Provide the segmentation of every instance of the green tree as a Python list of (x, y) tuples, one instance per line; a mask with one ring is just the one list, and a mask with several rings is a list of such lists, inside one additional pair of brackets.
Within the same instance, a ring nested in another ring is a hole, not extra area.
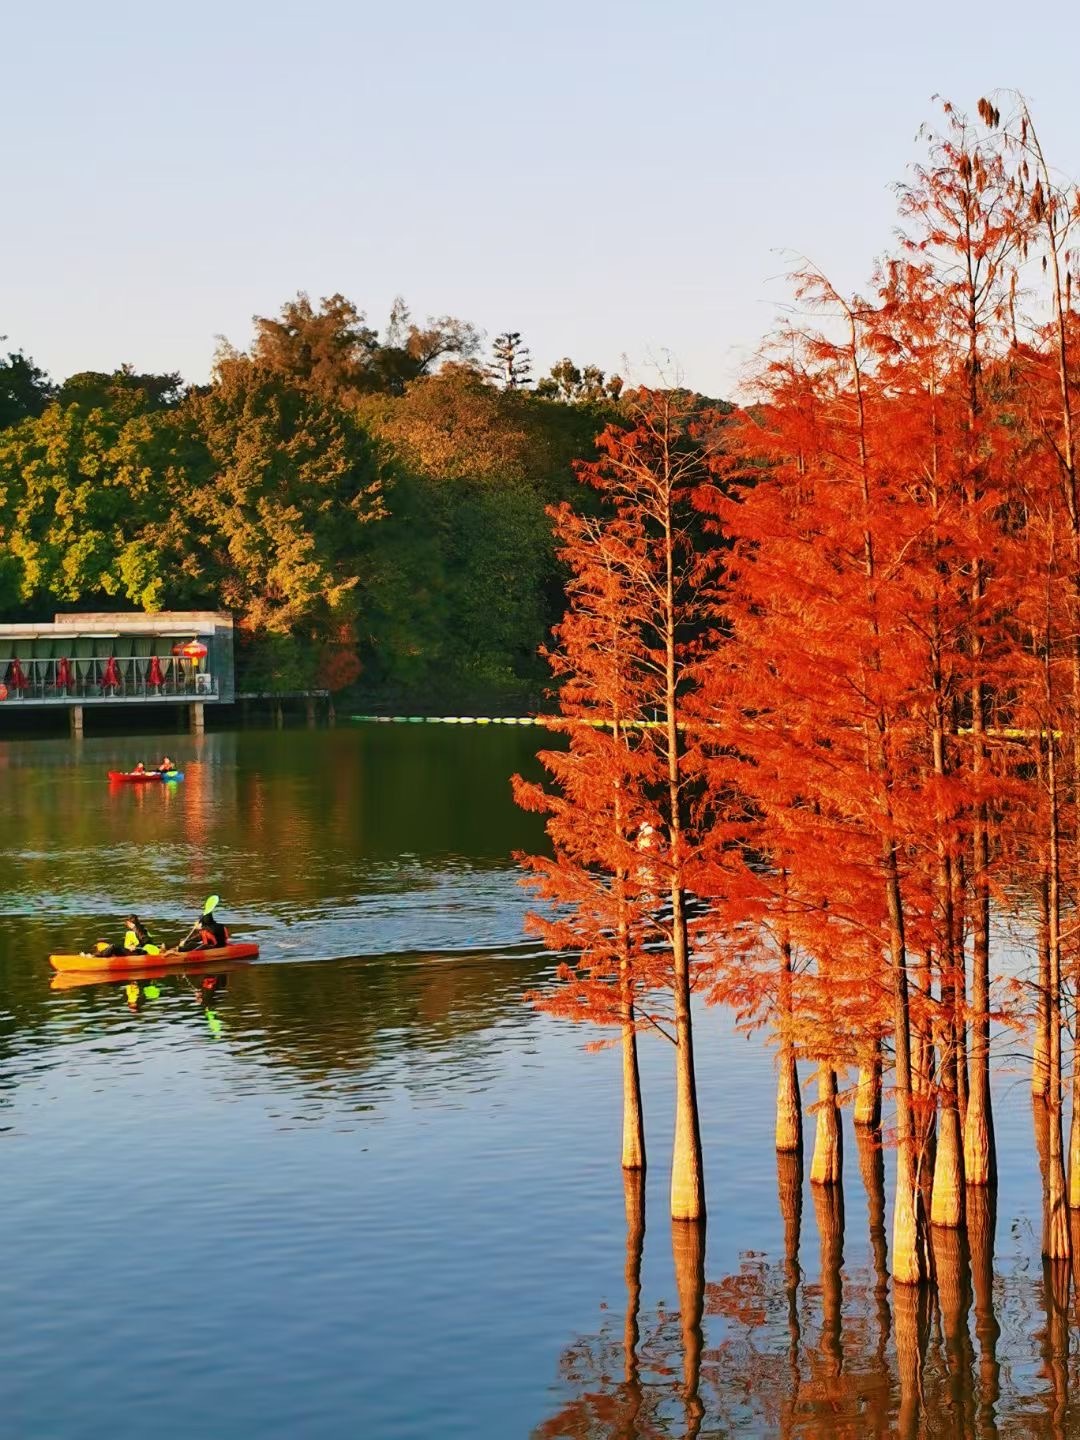
[(0, 529), (6, 555), (18, 570), (18, 601), (23, 604), (54, 602), (74, 603), (96, 595), (122, 600), (145, 609), (159, 609), (168, 596), (173, 565), (169, 544), (176, 542), (169, 491), (170, 477), (186, 469), (169, 416), (146, 414), (129, 417), (101, 409), (85, 412), (81, 407), (52, 405), (40, 417), (30, 418), (0, 434)]
[(52, 398), (53, 388), (46, 373), (20, 350), (0, 359), (0, 431), (26, 418), (40, 415)]
[(569, 404), (618, 402), (625, 382), (616, 374), (607, 379), (604, 372), (593, 364), (580, 368), (567, 356), (554, 364), (548, 375), (540, 380), (535, 387), (535, 394), (543, 398), (556, 399)]
[(293, 637), (298, 647), (291, 651), (279, 638), (271, 642), (271, 671), (311, 683), (326, 647), (355, 647), (360, 598), (360, 561), (364, 528), (383, 514), (384, 456), (356, 416), (307, 388), (288, 384), (280, 375), (242, 356), (221, 357), (212, 387), (188, 400), (184, 416), (194, 440), (205, 449), (205, 483), (189, 486), (190, 539), (203, 560), (203, 577), (220, 603), (234, 611), (256, 650), (269, 637)]
[(184, 383), (179, 372), (157, 373), (138, 373), (129, 364), (111, 372), (86, 371), (77, 373), (64, 381), (57, 390), (56, 399), (61, 408), (76, 404), (88, 411), (95, 409), (109, 410), (127, 415), (172, 408), (179, 404), (184, 392)]

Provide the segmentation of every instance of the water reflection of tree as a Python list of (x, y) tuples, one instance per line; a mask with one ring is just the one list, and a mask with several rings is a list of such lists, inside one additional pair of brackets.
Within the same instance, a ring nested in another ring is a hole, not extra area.
[[(1077, 1360), (1070, 1337), (1080, 1293), (1070, 1299), (1073, 1278), (1067, 1266), (1046, 1264), (1037, 1273), (995, 1277), (993, 1262), (995, 1219), (991, 1192), (968, 1196), (968, 1231), (937, 1229), (933, 1235), (934, 1284), (927, 1288), (889, 1285), (884, 1243), (884, 1176), (880, 1150), (870, 1135), (860, 1139), (860, 1160), (868, 1201), (871, 1265), (844, 1268), (844, 1206), (839, 1187), (813, 1187), (819, 1275), (808, 1283), (800, 1266), (804, 1180), (797, 1155), (779, 1155), (779, 1197), (784, 1229), (784, 1257), (747, 1256), (734, 1273), (679, 1293), (684, 1315), (661, 1308), (642, 1311), (640, 1277), (644, 1235), (638, 1211), (628, 1213), (627, 1320), (620, 1339), (608, 1325), (568, 1347), (560, 1366), (560, 1389), (570, 1393), (560, 1409), (533, 1432), (544, 1439), (749, 1434), (861, 1440), (865, 1437), (1080, 1436)], [(997, 1310), (1009, 1317), (1004, 1337)]]

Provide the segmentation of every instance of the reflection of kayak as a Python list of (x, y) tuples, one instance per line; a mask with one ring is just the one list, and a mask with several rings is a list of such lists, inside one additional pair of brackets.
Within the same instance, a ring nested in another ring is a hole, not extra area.
[[(66, 990), (104, 984), (115, 985), (129, 981), (156, 981), (171, 977), (184, 976), (194, 969), (206, 970), (202, 957), (207, 952), (191, 952), (191, 958), (186, 954), (177, 960), (171, 953), (163, 966), (161, 956), (134, 957), (134, 961), (144, 961), (146, 965), (108, 972), (99, 968), (93, 972), (76, 970), (58, 972), (51, 977), (50, 986), (51, 990)], [(213, 967), (215, 975), (222, 976), (243, 968), (247, 957), (234, 957), (229, 961), (216, 961)], [(232, 947), (246, 949), (250, 947)]]
[(221, 947), (185, 951), (169, 950), (153, 955), (126, 955), (111, 957), (89, 954), (54, 954), (49, 956), (50, 963), (57, 971), (89, 974), (104, 978), (111, 975), (155, 972), (179, 968), (185, 970), (221, 962), (248, 960), (258, 958), (259, 945), (234, 943)]
[(159, 771), (127, 772), (108, 771), (109, 782), (124, 783), (138, 783), (159, 781), (179, 781), (184, 779), (184, 772), (174, 770), (163, 772)]

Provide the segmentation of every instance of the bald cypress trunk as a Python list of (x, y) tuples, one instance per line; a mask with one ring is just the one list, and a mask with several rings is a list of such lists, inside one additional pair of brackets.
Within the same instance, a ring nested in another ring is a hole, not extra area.
[(856, 1126), (875, 1129), (880, 1125), (882, 1073), (880, 1042), (875, 1039), (859, 1065), (853, 1121)]
[(779, 1014), (780, 1040), (778, 1066), (775, 1144), (777, 1151), (786, 1153), (801, 1152), (803, 1144), (802, 1113), (795, 1048), (792, 1038), (792, 951), (790, 942), (785, 936), (780, 945)]
[(838, 1095), (837, 1072), (833, 1066), (823, 1062), (818, 1067), (817, 1077), (818, 1107), (816, 1113), (815, 1144), (810, 1173), (811, 1184), (827, 1186), (841, 1185), (842, 1179), (842, 1131), (837, 1101)]

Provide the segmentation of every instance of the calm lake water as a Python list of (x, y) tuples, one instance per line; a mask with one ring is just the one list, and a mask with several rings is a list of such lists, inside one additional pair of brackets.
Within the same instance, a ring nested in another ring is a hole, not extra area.
[[(21, 1437), (444, 1437), (1076, 1433), (1077, 1358), (1069, 1354), (1067, 1299), (1045, 1282), (1039, 1255), (1039, 1194), (1026, 1075), (1004, 1058), (996, 1083), (1001, 1181), (995, 1212), (977, 1215), (971, 1255), (954, 1243), (940, 1254), (941, 1290), (919, 1311), (890, 1295), (879, 1224), (881, 1156), (847, 1133), (843, 1201), (819, 1197), (772, 1153), (772, 1059), (761, 1042), (735, 1035), (727, 1015), (701, 1013), (698, 1050), (710, 1211), (704, 1251), (666, 1219), (671, 1055), (662, 1041), (643, 1044), (650, 1168), (643, 1193), (625, 1190), (619, 1166), (618, 1052), (587, 1052), (592, 1035), (534, 1014), (520, 997), (550, 974), (550, 961), (526, 938), (512, 851), (542, 844), (539, 823), (511, 805), (508, 774), (534, 768), (535, 731), (341, 726), (337, 729), (0, 742), (0, 1409), (5, 1433)], [(162, 979), (158, 996), (128, 995), (121, 984), (52, 990), (47, 953), (118, 935), (130, 906), (164, 938), (182, 935), (211, 891), (236, 937), (257, 939), (263, 958), (203, 990), (198, 976)], [(187, 771), (181, 786), (109, 789), (104, 773), (169, 751)], [(911, 1395), (923, 1355), (921, 1417)]]

